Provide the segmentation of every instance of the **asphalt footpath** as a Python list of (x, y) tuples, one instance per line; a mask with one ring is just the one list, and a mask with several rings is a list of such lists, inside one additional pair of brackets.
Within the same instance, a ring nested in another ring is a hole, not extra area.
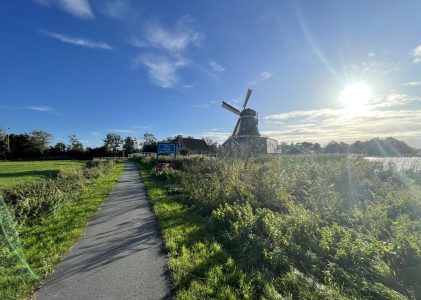
[(156, 221), (147, 198), (144, 185), (140, 178), (138, 170), (133, 162), (128, 161), (124, 171), (114, 190), (103, 203), (98, 212), (90, 221), (84, 235), (75, 245), (53, 273), (35, 294), (34, 298), (39, 300), (58, 299), (86, 300), (91, 299), (171, 299), (170, 283), (162, 241)]

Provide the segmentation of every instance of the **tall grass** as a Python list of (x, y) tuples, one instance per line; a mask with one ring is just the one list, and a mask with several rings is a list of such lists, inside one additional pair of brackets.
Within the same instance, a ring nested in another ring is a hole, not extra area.
[[(360, 158), (351, 159), (345, 156), (260, 157), (247, 162), (233, 159), (215, 159), (197, 158), (183, 159), (178, 162), (178, 170), (160, 172), (155, 178), (172, 183), (169, 192), (177, 191), (180, 200), (213, 224), (213, 235), (231, 257), (239, 268), (253, 277), (254, 289), (252, 298), (278, 299), (282, 297), (293, 299), (355, 299), (416, 299), (421, 297), (421, 174), (419, 170), (402, 170), (393, 165), (367, 161)], [(150, 159), (143, 162), (151, 167), (154, 162)]]

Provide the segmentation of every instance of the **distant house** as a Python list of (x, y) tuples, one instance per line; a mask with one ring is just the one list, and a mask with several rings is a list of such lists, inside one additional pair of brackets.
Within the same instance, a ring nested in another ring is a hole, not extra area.
[(179, 136), (176, 141), (176, 153), (178, 154), (182, 153), (195, 154), (209, 154), (211, 153), (211, 149), (203, 139), (196, 139), (188, 137), (186, 138)]

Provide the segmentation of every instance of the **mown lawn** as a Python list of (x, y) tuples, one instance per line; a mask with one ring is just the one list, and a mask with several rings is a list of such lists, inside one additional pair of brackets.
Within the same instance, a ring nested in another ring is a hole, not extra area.
[(48, 160), (46, 161), (0, 161), (0, 189), (5, 188), (19, 184), (28, 182), (32, 182), (41, 179), (50, 178), (56, 176), (60, 170), (78, 169), (83, 163), (83, 161), (75, 160)]
[(114, 187), (124, 168), (124, 163), (116, 163), (106, 175), (102, 176), (83, 187), (77, 200), (70, 203), (56, 212), (33, 222), (28, 222), (18, 226), (12, 224), (10, 217), (11, 212), (7, 215), (0, 209), (2, 220), (0, 224), (6, 240), (2, 240), (0, 244), (0, 299), (19, 299), (26, 296), (51, 273), (70, 248), (83, 233), (90, 217), (95, 214), (99, 206)]

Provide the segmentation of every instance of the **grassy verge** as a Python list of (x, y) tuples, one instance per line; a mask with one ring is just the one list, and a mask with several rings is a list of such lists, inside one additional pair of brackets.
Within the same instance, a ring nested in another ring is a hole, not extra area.
[(37, 181), (41, 179), (52, 178), (58, 174), (60, 170), (74, 170), (80, 168), (84, 161), (72, 160), (47, 160), (43, 161), (0, 161), (0, 189), (8, 188), (20, 184)]
[[(20, 243), (22, 250), (10, 248), (8, 252), (2, 249), (2, 259), (7, 258), (7, 264), (0, 264), (0, 299), (13, 299), (25, 297), (35, 287), (50, 273), (67, 252), (68, 250), (83, 233), (88, 220), (97, 210), (99, 206), (112, 189), (120, 176), (125, 164), (119, 163), (110, 169), (107, 174), (93, 181), (83, 188), (77, 201), (73, 201), (53, 214), (47, 215), (37, 222), (31, 223), (23, 223), (17, 230), (19, 233)], [(24, 259), (18, 252), (24, 253), (26, 261)], [(17, 245), (18, 241), (14, 241), (13, 245)]]
[(181, 203), (176, 195), (167, 193), (172, 187), (170, 183), (163, 182), (151, 175), (151, 171), (140, 165), (140, 172), (146, 187), (149, 199), (152, 203), (154, 212), (159, 222), (168, 254), (168, 264), (171, 272), (177, 299), (204, 299), (209, 298), (228, 299), (251, 298), (254, 288), (249, 276), (239, 269), (229, 255), (215, 239), (212, 233), (214, 228), (209, 219), (202, 216), (193, 208)]

